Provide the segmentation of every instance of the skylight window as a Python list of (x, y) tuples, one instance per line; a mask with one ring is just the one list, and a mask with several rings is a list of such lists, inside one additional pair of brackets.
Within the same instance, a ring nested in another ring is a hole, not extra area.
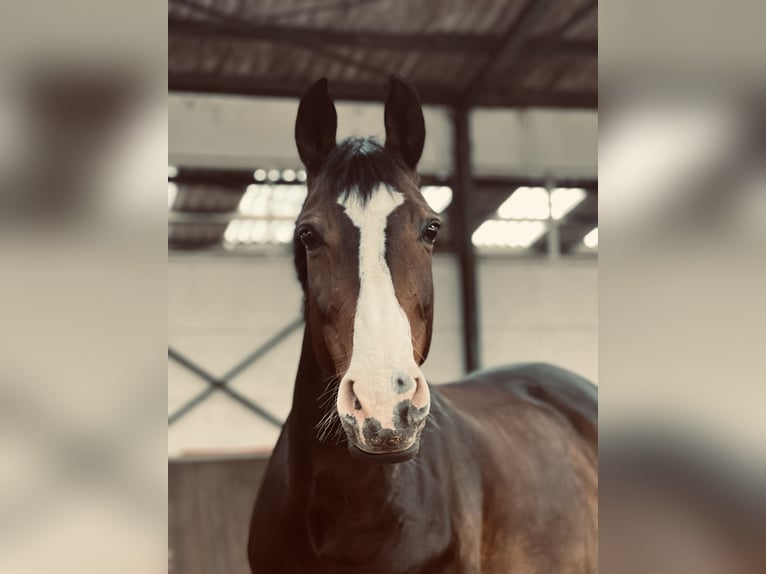
[(290, 185), (250, 184), (240, 202), (239, 207), (240, 212), (251, 216), (269, 218), (284, 218), (294, 220), (298, 215), (306, 198), (307, 192), (306, 186), (298, 184)]
[(500, 206), (497, 211), (499, 217), (505, 219), (518, 219), (541, 220), (549, 219), (549, 206), (548, 193), (546, 189), (542, 187), (518, 187)]
[(476, 230), (472, 237), (473, 244), (478, 247), (528, 248), (541, 238), (547, 230), (549, 219), (561, 220), (587, 197), (586, 190), (579, 188), (555, 188), (550, 192), (544, 187), (531, 187), (523, 186), (516, 189), (497, 209), (496, 217), (483, 222)]
[[(240, 245), (280, 245), (292, 243), (294, 228), (294, 222), (301, 210), (307, 195), (306, 184), (276, 185), (265, 183), (254, 183), (249, 185), (239, 204), (239, 216), (230, 222), (224, 234), (224, 242), (227, 247), (234, 247)], [(293, 173), (293, 177), (300, 180), (300, 173)], [(269, 177), (266, 173), (257, 175)], [(280, 176), (285, 179), (285, 171)]]
[(178, 191), (178, 187), (176, 183), (172, 182), (168, 182), (168, 208), (170, 211), (173, 207)]
[(524, 186), (516, 189), (501, 205), (497, 211), (498, 216), (503, 219), (536, 220), (547, 220), (551, 215), (555, 219), (559, 220), (563, 218), (585, 199), (587, 194), (583, 188), (555, 188), (549, 196), (547, 188), (541, 187), (528, 187)]
[(555, 188), (551, 195), (551, 212), (553, 219), (559, 220), (562, 219), (584, 200), (587, 194), (585, 190), (581, 188)]
[(426, 201), (433, 210), (438, 213), (442, 213), (450, 204), (453, 196), (451, 187), (445, 186), (422, 186), (421, 191)]
[(583, 237), (583, 242), (587, 248), (593, 249), (597, 248), (599, 243), (598, 234), (598, 228), (595, 228)]
[(473, 244), (478, 247), (497, 247), (528, 248), (544, 234), (546, 227), (545, 222), (527, 220), (523, 221), (501, 220), (494, 219), (485, 221), (477, 228), (472, 237)]
[(227, 247), (235, 247), (241, 245), (284, 245), (292, 242), (294, 229), (294, 224), (288, 221), (270, 220), (232, 219), (224, 234), (224, 242)]

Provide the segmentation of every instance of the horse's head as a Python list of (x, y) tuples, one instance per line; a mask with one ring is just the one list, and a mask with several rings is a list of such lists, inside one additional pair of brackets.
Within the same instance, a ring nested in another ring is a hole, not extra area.
[(400, 79), (393, 76), (385, 107), (385, 147), (369, 139), (348, 139), (336, 145), (336, 112), (324, 78), (312, 86), (301, 100), (294, 132), (299, 153), (308, 173), (308, 196), (296, 224), (295, 241), (296, 267), (304, 289), (306, 319), (309, 324), (314, 350), (323, 368), (338, 379), (336, 408), (354, 457), (379, 461), (403, 461), (415, 455), (430, 406), (430, 394), (420, 367), (429, 352), (433, 319), (432, 249), (441, 222), (420, 193), (416, 168), (424, 146), (425, 130), (421, 106), (415, 92)]

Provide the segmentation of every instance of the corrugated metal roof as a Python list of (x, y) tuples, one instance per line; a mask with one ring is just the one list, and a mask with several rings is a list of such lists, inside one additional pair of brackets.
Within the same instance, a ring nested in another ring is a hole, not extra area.
[[(338, 99), (381, 99), (389, 74), (398, 72), (418, 89), (424, 102), (440, 104), (457, 102), (510, 41), (522, 43), (517, 55), (476, 94), (476, 105), (520, 106), (595, 107), (597, 86), (593, 72), (597, 56), (597, 4), (592, 0), (551, 0), (540, 14), (532, 16), (530, 6), (543, 0), (309, 0), (263, 1), (171, 0), (169, 11), (169, 84), (171, 90), (229, 93), (295, 96), (319, 77), (327, 76)], [(550, 76), (560, 73), (561, 61), (572, 49), (572, 40), (579, 40), (578, 53), (568, 61), (565, 85), (549, 81), (541, 87), (527, 76)]]

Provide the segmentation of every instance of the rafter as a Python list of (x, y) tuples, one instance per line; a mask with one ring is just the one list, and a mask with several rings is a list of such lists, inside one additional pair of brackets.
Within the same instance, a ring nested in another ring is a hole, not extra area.
[[(502, 42), (502, 37), (468, 33), (442, 33), (414, 34), (365, 31), (331, 30), (311, 27), (259, 25), (237, 26), (219, 22), (171, 18), (168, 25), (169, 35), (174, 36), (203, 39), (238, 39), (272, 41), (288, 43), (297, 42), (336, 46), (403, 51), (459, 53), (464, 54), (487, 55), (493, 53)], [(563, 39), (547, 35), (529, 38), (525, 43), (525, 49), (534, 52), (553, 49), (560, 53), (596, 56), (598, 47), (596, 39)]]
[(461, 53), (467, 53), (485, 55), (492, 52), (498, 41), (497, 37), (475, 34), (455, 33), (412, 34), (365, 31), (336, 30), (299, 26), (282, 26), (249, 24), (245, 27), (218, 22), (170, 18), (168, 29), (170, 35), (204, 38), (227, 38), (309, 43), (327, 46), (331, 45), (392, 50)]
[[(194, 12), (205, 16), (220, 24), (228, 27), (232, 30), (238, 30), (244, 33), (250, 32), (251, 28), (257, 27), (259, 23), (243, 19), (216, 8), (200, 4), (194, 0), (175, 0), (177, 4), (182, 5)], [(387, 71), (360, 59), (334, 51), (316, 43), (299, 38), (295, 38), (288, 43), (345, 64), (366, 73), (387, 75)]]
[(481, 67), (471, 80), (467, 89), (462, 96), (462, 105), (469, 106), (475, 104), (480, 95), (490, 90), (508, 75), (510, 69), (523, 57), (525, 41), (529, 37), (530, 33), (541, 20), (554, 0), (528, 0), (526, 4), (505, 35), (505, 40), (485, 65)]

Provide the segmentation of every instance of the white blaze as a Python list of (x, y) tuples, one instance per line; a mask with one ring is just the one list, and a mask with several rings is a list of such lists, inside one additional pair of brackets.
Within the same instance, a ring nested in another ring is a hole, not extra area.
[(354, 391), (370, 415), (374, 414), (384, 427), (392, 421), (394, 404), (403, 399), (392, 389), (392, 378), (401, 372), (414, 378), (419, 376), (419, 369), (413, 358), (412, 338), (408, 318), (397, 299), (390, 271), (385, 258), (386, 242), (386, 228), (388, 217), (406, 198), (400, 193), (382, 185), (364, 205), (358, 195), (352, 192), (345, 200), (338, 200), (355, 227), (359, 228), (359, 292), (354, 323), (353, 345), (352, 356), (347, 375), (348, 379), (355, 381)]

